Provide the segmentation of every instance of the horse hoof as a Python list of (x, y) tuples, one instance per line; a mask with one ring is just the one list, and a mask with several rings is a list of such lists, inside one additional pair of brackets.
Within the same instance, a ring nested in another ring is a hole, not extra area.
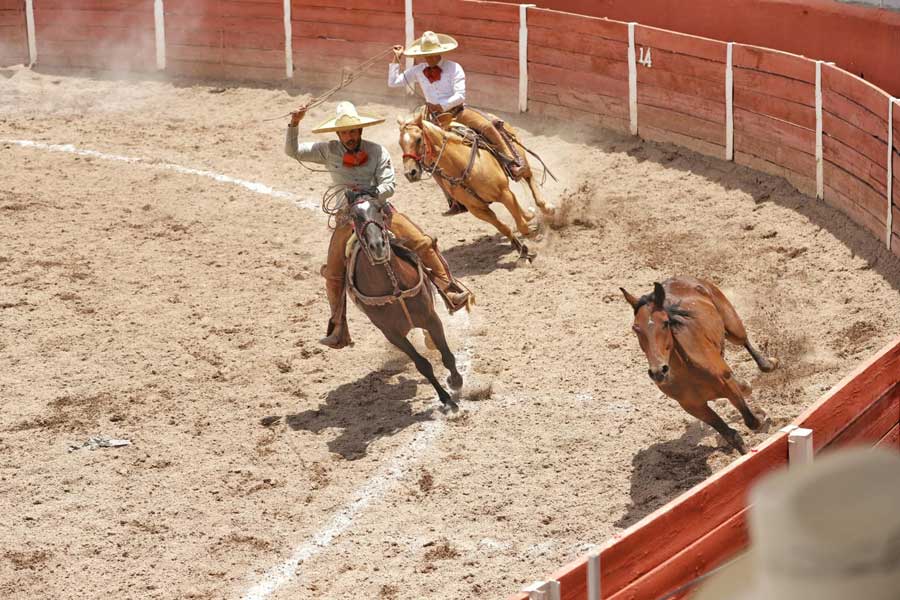
[(451, 412), (456, 413), (459, 409), (458, 404), (448, 395), (446, 399), (442, 398), (440, 399), (442, 403), (442, 410), (445, 412)]
[(463, 384), (463, 379), (462, 375), (458, 373), (455, 373), (448, 376), (447, 381), (448, 385), (454, 390), (458, 390), (462, 388)]
[(779, 366), (780, 362), (777, 358), (767, 358), (765, 365), (760, 366), (760, 370), (767, 373), (775, 370)]

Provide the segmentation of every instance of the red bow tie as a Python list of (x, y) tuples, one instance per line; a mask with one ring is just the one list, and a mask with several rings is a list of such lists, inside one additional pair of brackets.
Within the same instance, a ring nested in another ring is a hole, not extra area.
[(343, 165), (347, 167), (355, 167), (363, 165), (368, 161), (368, 155), (364, 150), (360, 150), (355, 153), (347, 152), (343, 155)]
[(433, 83), (440, 80), (441, 76), (442, 70), (440, 66), (429, 66), (424, 69), (424, 74), (430, 83)]

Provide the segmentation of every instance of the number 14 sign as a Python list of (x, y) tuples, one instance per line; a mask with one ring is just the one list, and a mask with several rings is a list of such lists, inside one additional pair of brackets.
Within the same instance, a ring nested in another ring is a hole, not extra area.
[(638, 63), (647, 67), (652, 68), (651, 49), (649, 48), (640, 47), (640, 53)]

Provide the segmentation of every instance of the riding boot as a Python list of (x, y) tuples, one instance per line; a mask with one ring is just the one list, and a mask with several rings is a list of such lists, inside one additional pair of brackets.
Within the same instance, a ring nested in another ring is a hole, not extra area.
[(517, 159), (515, 151), (511, 146), (511, 142), (504, 139), (496, 125), (491, 122), (490, 126), (483, 129), (482, 133), (488, 140), (496, 151), (499, 159), (510, 176), (515, 181), (520, 181), (527, 172), (527, 167)]
[(432, 282), (437, 286), (448, 303), (451, 314), (468, 305), (472, 297), (470, 292), (455, 281), (451, 279), (445, 261), (433, 246), (418, 254), (419, 258), (430, 273)]
[(331, 311), (331, 316), (328, 322), (326, 336), (318, 341), (320, 343), (334, 349), (340, 349), (353, 344), (350, 336), (346, 313), (346, 298), (344, 280), (326, 279), (326, 291)]

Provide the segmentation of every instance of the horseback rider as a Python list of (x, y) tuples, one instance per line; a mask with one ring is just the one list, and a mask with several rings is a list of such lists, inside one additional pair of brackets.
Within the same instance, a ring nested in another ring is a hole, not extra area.
[(425, 234), (403, 214), (399, 212), (386, 200), (394, 194), (395, 187), (394, 172), (389, 153), (382, 145), (362, 139), (362, 129), (382, 123), (384, 119), (360, 115), (351, 102), (339, 102), (336, 108), (336, 116), (313, 129), (313, 133), (337, 132), (337, 140), (326, 142), (298, 142), (299, 124), (307, 112), (306, 106), (292, 112), (286, 135), (285, 153), (296, 160), (324, 164), (335, 183), (347, 186), (347, 196), (342, 199), (329, 245), (326, 264), (322, 266), (321, 273), (326, 280), (326, 291), (331, 310), (326, 336), (319, 342), (337, 350), (352, 343), (346, 317), (345, 279), (347, 264), (345, 249), (354, 230), (347, 211), (348, 203), (363, 195), (373, 198), (389, 216), (389, 230), (410, 249), (415, 252), (428, 271), (432, 281), (443, 293), (453, 311), (466, 306), (471, 294), (452, 279), (446, 262), (437, 249), (435, 240)]
[[(477, 132), (490, 143), (512, 179), (517, 181), (526, 175), (527, 168), (508, 139), (503, 137), (494, 122), (481, 113), (465, 105), (466, 89), (464, 69), (457, 63), (443, 58), (442, 54), (456, 49), (458, 45), (455, 39), (448, 35), (427, 31), (406, 50), (402, 46), (393, 46), (394, 60), (389, 66), (388, 87), (400, 87), (414, 80), (418, 82), (426, 101), (426, 108), (432, 119), (446, 128), (452, 119)], [(410, 57), (422, 57), (426, 61), (401, 72), (399, 59), (404, 55)]]

